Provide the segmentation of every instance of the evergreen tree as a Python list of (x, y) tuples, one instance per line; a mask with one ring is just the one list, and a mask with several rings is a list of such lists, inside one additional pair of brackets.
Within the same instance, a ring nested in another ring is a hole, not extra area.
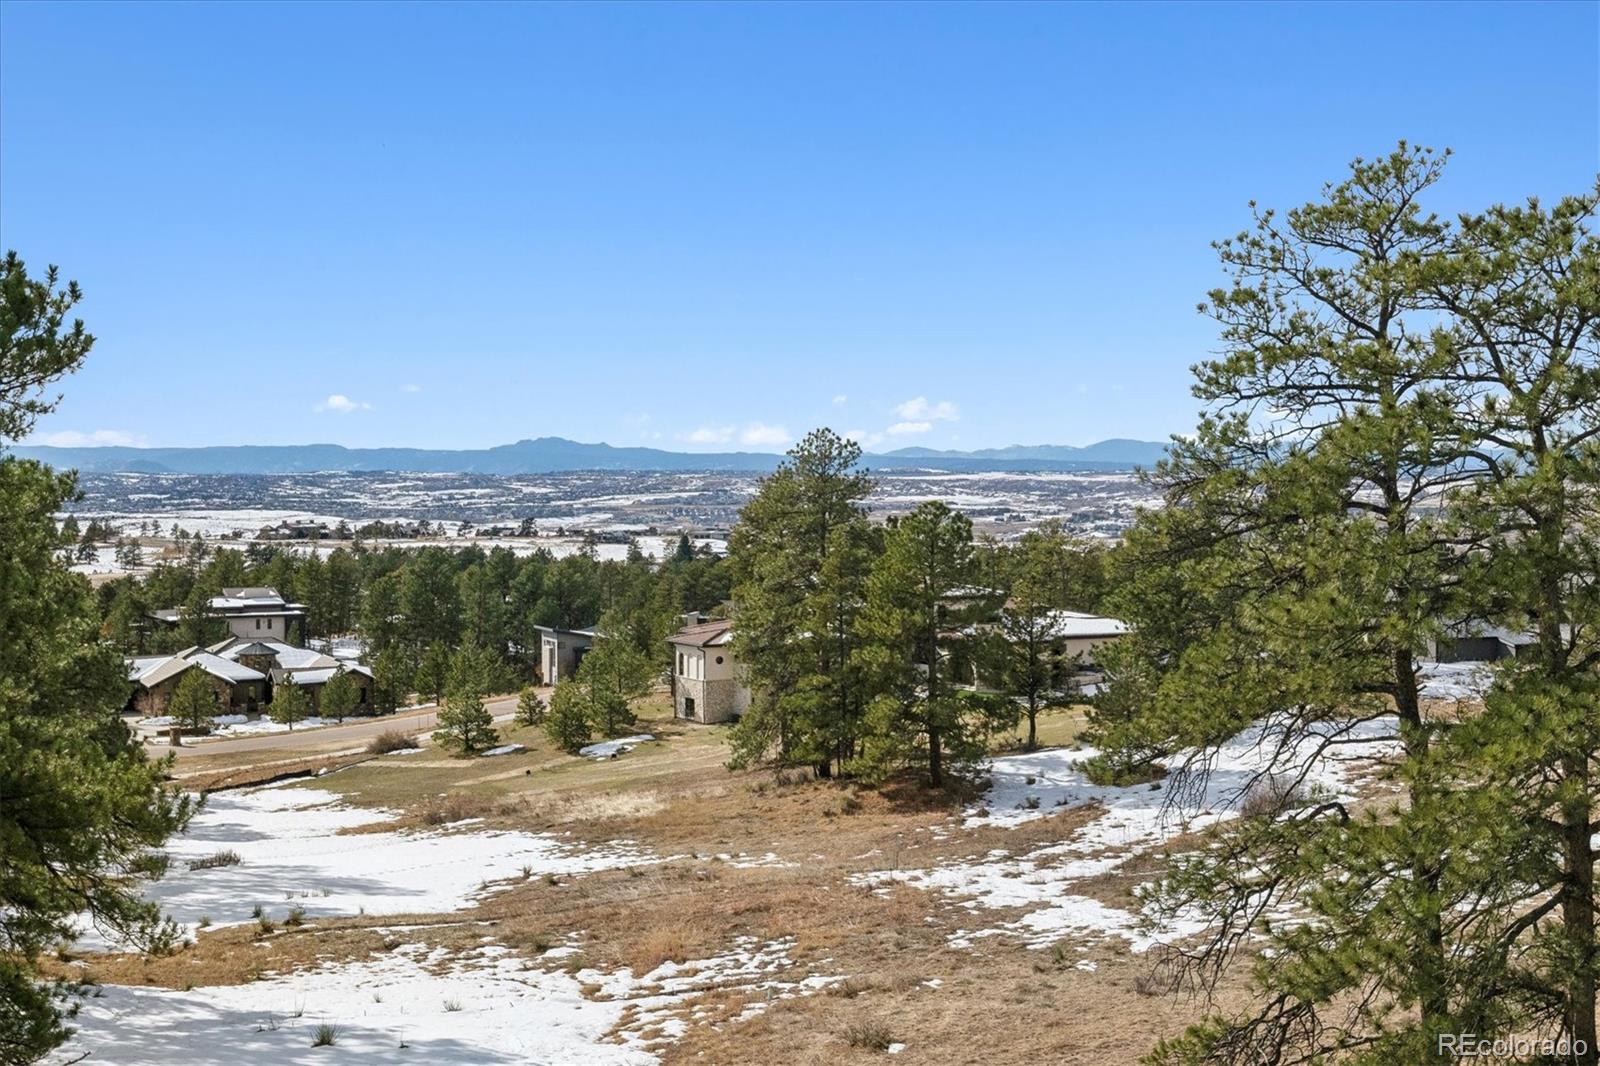
[[(0, 456), (0, 856), (0, 1004), (0, 1060), (32, 1062), (65, 1039), (59, 994), (70, 989), (43, 981), (37, 966), (42, 950), (72, 935), (81, 914), (120, 938), (153, 950), (171, 941), (175, 932), (137, 891), (137, 878), (161, 873), (160, 844), (187, 821), (193, 807), (162, 784), (163, 764), (151, 765), (117, 717), (129, 689), (117, 651), (96, 639), (96, 610), (86, 581), (68, 571), (55, 552), (62, 539), (52, 516), (77, 493), (72, 477), (53, 474), (38, 464)], [(66, 314), (81, 296), (74, 282), (60, 290), (54, 266), (39, 280), (30, 279), (15, 252), (0, 262), (0, 442), (26, 437), (36, 417), (53, 409), (56, 401), (39, 395), (42, 389), (79, 366), (94, 341), (78, 320), (66, 328)]]
[(115, 555), (118, 565), (128, 569), (133, 569), (142, 565), (143, 559), (142, 550), (137, 541), (129, 539), (122, 539), (117, 542)]
[(331, 717), (341, 722), (355, 712), (360, 706), (359, 684), (350, 672), (340, 666), (324, 685), (320, 700), (320, 714), (325, 719)]
[(425, 649), (414, 672), (413, 679), (417, 693), (436, 703), (441, 701), (448, 685), (451, 662), (451, 652), (443, 642), (435, 642)]
[(273, 698), (268, 708), (268, 716), (273, 722), (287, 726), (292, 731), (294, 726), (309, 716), (311, 709), (311, 702), (303, 688), (292, 681), (286, 680), (277, 685), (273, 693)]
[(179, 612), (178, 632), (185, 647), (205, 647), (213, 642), (218, 628), (217, 617), (211, 606), (211, 599), (220, 593), (220, 588), (203, 582), (195, 582), (185, 598)]
[(393, 713), (413, 690), (415, 669), (406, 650), (397, 646), (389, 646), (375, 655), (372, 660), (373, 680), (373, 697), (375, 708), (381, 713)]
[(196, 666), (188, 669), (183, 673), (175, 689), (167, 712), (181, 724), (192, 729), (210, 728), (213, 717), (223, 712), (215, 681), (210, 675)]
[(1472, 537), (1486, 619), (1530, 634), (1533, 641), (1499, 672), (1483, 712), (1451, 730), (1437, 758), (1473, 790), (1486, 825), (1474, 840), (1487, 868), (1504, 874), (1493, 882), (1493, 907), (1478, 903), (1475, 916), (1493, 935), (1478, 935), (1471, 943), (1479, 991), (1499, 1003), (1508, 1032), (1542, 1028), (1588, 1050), (1563, 1060), (1591, 1066), (1600, 1061), (1596, 1016), (1600, 960), (1596, 928), (1595, 843), (1600, 814), (1600, 536), (1600, 269), (1600, 244), (1592, 230), (1600, 192), (1541, 206), (1535, 201), (1462, 218), (1450, 255), (1429, 261), (1423, 281), (1437, 311), (1452, 320), (1453, 374), (1472, 383), (1471, 399), (1458, 410), (1482, 473), (1455, 498)]
[(876, 536), (865, 517), (863, 503), (873, 484), (859, 468), (860, 446), (822, 428), (806, 435), (775, 473), (763, 479), (754, 498), (744, 508), (729, 544), (736, 618), (734, 654), (748, 674), (753, 696), (751, 707), (733, 731), (733, 765), (744, 765), (773, 756), (780, 764), (810, 764), (826, 775), (855, 756), (866, 702), (853, 654), (859, 643), (856, 624)]
[(61, 287), (57, 267), (49, 265), (43, 278), (31, 278), (17, 253), (9, 250), (0, 262), (0, 305), (4, 311), (1, 356), (4, 373), (0, 377), (0, 440), (14, 441), (26, 438), (38, 416), (53, 411), (61, 397), (46, 398), (42, 391), (65, 375), (78, 370), (95, 340), (79, 319), (67, 325), (67, 316), (83, 295), (74, 280)]
[(1027, 725), (1026, 748), (1031, 751), (1037, 748), (1037, 721), (1040, 711), (1058, 700), (1053, 684), (1063, 667), (1055, 650), (1056, 611), (1050, 604), (1048, 589), (1037, 580), (1041, 575), (1029, 569), (1012, 587), (1010, 598), (1001, 616), (999, 629), (1002, 640), (998, 649), (1006, 691), (1022, 702)]
[[(97, 640), (97, 611), (87, 582), (57, 557), (59, 537), (52, 515), (76, 494), (73, 480), (32, 462), (0, 457), (0, 856), (0, 1061), (35, 1061), (66, 1038), (60, 1016), (68, 986), (51, 984), (39, 972), (40, 953), (73, 936), (85, 916), (108, 934), (150, 951), (170, 943), (176, 933), (139, 893), (138, 877), (161, 874), (163, 841), (187, 822), (193, 804), (162, 783), (167, 763), (151, 763), (118, 718), (129, 691), (124, 663), (115, 649)], [(0, 439), (28, 432), (33, 417), (50, 406), (32, 398), (31, 391), (76, 365), (88, 343), (80, 327), (63, 339), (51, 336), (61, 303), (28, 282), (16, 257), (8, 256), (0, 273), (0, 380), (35, 383), (28, 389), (9, 384), (0, 390)]]
[[(1596, 559), (1584, 545), (1585, 512), (1556, 505), (1563, 484), (1586, 477), (1581, 459), (1595, 423), (1594, 243), (1581, 232), (1593, 200), (1546, 227), (1549, 215), (1494, 213), (1453, 230), (1420, 208), (1443, 160), (1405, 146), (1385, 159), (1361, 162), (1320, 201), (1282, 216), (1260, 212), (1255, 230), (1218, 247), (1235, 280), (1206, 305), (1223, 326), (1224, 356), (1197, 367), (1197, 393), (1209, 406), (1198, 430), (1157, 473), (1167, 506), (1142, 516), (1126, 539), (1112, 611), (1134, 623), (1136, 633), (1104, 654), (1114, 685), (1095, 710), (1094, 733), (1122, 770), (1170, 759), (1169, 798), (1180, 805), (1198, 796), (1217, 746), (1247, 727), (1257, 729), (1268, 757), (1257, 779), (1283, 800), (1277, 817), (1239, 819), (1215, 834), (1210, 846), (1178, 862), (1151, 901), (1153, 912), (1210, 919), (1202, 948), (1170, 959), (1173, 983), (1210, 985), (1244, 949), (1252, 949), (1256, 1008), (1214, 1017), (1158, 1052), (1165, 1062), (1423, 1061), (1446, 1032), (1593, 1033), (1592, 796), (1583, 784), (1593, 764), (1592, 661), (1551, 658), (1506, 672), (1482, 714), (1457, 724), (1424, 712), (1417, 657), (1444, 624), (1472, 618), (1536, 619), (1543, 651), (1555, 646), (1562, 621), (1581, 611)], [(1388, 735), (1396, 748), (1379, 773), (1404, 801), (1366, 812), (1322, 796), (1289, 813), (1316, 763), (1354, 742)], [(1300, 910), (1292, 923), (1271, 918), (1290, 901)]]
[(879, 778), (916, 760), (924, 760), (930, 785), (943, 787), (948, 763), (961, 773), (971, 768), (983, 754), (991, 732), (1014, 718), (1009, 701), (985, 699), (956, 689), (941, 636), (952, 592), (970, 581), (974, 557), (970, 519), (937, 501), (929, 501), (889, 525), (882, 553), (875, 559), (857, 626), (863, 642), (855, 657), (874, 697), (869, 709), (860, 770)]
[(590, 705), (588, 694), (575, 679), (565, 679), (558, 683), (553, 692), (543, 726), (548, 737), (559, 749), (574, 754), (591, 740)]
[(360, 609), (360, 627), (369, 648), (375, 656), (392, 647), (401, 639), (404, 621), (401, 611), (401, 580), (397, 575), (391, 573), (378, 576), (367, 585)]
[(528, 686), (521, 690), (518, 700), (516, 717), (519, 724), (526, 727), (539, 726), (544, 720), (549, 707), (534, 687)]
[(483, 697), (488, 690), (492, 665), (490, 652), (469, 645), (460, 649), (451, 657), (447, 676), (445, 701), (437, 716), (439, 729), (433, 734), (435, 742), (468, 756), (495, 745), (499, 739), (492, 717), (483, 703)]
[(604, 736), (616, 736), (626, 733), (635, 720), (630, 701), (648, 693), (654, 675), (648, 659), (624, 639), (602, 635), (584, 657), (575, 679), (584, 692), (589, 704), (588, 715), (592, 730)]

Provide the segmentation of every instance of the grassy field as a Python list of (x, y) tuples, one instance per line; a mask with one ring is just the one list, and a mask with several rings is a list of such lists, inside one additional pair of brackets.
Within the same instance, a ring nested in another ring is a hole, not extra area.
[[(514, 829), (551, 832), (576, 842), (634, 841), (652, 850), (662, 862), (564, 879), (514, 879), (464, 913), (407, 917), (407, 927), (432, 947), (468, 951), (486, 938), (532, 958), (559, 944), (577, 949), (550, 965), (645, 972), (663, 962), (708, 959), (740, 939), (792, 942), (787, 965), (794, 974), (843, 978), (821, 993), (773, 1001), (749, 1017), (751, 991), (735, 987), (709, 989), (684, 1008), (682, 1037), (670, 1041), (653, 1023), (642, 1031), (665, 1063), (876, 1062), (889, 1042), (906, 1045), (894, 1061), (912, 1063), (1130, 1063), (1196, 1016), (1196, 1004), (1146, 993), (1151, 957), (1131, 954), (1122, 938), (1100, 935), (1069, 938), (1053, 949), (1031, 949), (1001, 934), (952, 948), (950, 937), (973, 924), (973, 911), (941, 893), (898, 885), (874, 891), (852, 880), (863, 871), (931, 866), (1004, 848), (1014, 853), (1058, 840), (1097, 812), (1070, 808), (1015, 828), (961, 829), (958, 799), (905, 784), (877, 791), (791, 772), (728, 771), (727, 729), (675, 722), (664, 697), (640, 702), (638, 730), (657, 737), (614, 759), (596, 760), (559, 753), (535, 728), (502, 728), (502, 741), (525, 744), (522, 753), (462, 760), (437, 750), (381, 756), (297, 786), (335, 791), (351, 804), (393, 811), (400, 826), (439, 832)], [(170, 958), (120, 956), (91, 960), (99, 980), (174, 987), (240, 982), (333, 959), (363, 959), (385, 951), (392, 918), (323, 919), (300, 929), (217, 929)], [(1096, 882), (1091, 892), (1108, 903), (1126, 903), (1151, 864), (1139, 863)], [(1072, 744), (1084, 726), (1078, 709), (1049, 711), (1040, 722), (1042, 743)], [(1004, 920), (1006, 911), (985, 911), (985, 921)]]

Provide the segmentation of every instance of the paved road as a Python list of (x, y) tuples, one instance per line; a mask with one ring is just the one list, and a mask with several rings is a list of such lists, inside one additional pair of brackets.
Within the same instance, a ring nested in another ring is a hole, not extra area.
[[(164, 740), (146, 746), (153, 755), (175, 751), (179, 759), (280, 750), (308, 751), (337, 751), (362, 747), (376, 735), (390, 731), (417, 733), (432, 730), (437, 725), (437, 708), (427, 708), (376, 718), (352, 719), (348, 724), (288, 732), (270, 733), (225, 740), (188, 740), (181, 748), (173, 749)], [(489, 711), (498, 720), (508, 720), (515, 711), (517, 699), (514, 695), (484, 701)], [(548, 698), (549, 690), (541, 690), (541, 694)]]

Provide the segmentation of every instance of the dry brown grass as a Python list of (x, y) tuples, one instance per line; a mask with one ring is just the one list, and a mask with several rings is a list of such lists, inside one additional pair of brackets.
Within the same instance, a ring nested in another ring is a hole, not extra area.
[[(954, 931), (1016, 916), (1004, 910), (973, 912), (941, 893), (897, 885), (881, 894), (850, 883), (851, 875), (870, 869), (924, 868), (999, 848), (1018, 856), (1061, 839), (1097, 812), (1069, 809), (1012, 829), (960, 830), (957, 799), (902, 781), (884, 792), (814, 779), (807, 773), (728, 773), (723, 731), (654, 721), (640, 723), (666, 742), (600, 763), (560, 756), (534, 735), (510, 775), (490, 761), (377, 760), (317, 781), (357, 803), (400, 810), (403, 825), (443, 827), (470, 816), (494, 827), (557, 831), (583, 841), (635, 840), (670, 861), (573, 877), (515, 879), (471, 910), (456, 915), (327, 919), (258, 936), (254, 925), (206, 931), (197, 944), (166, 957), (111, 956), (92, 960), (93, 975), (104, 981), (175, 986), (251, 981), (265, 972), (287, 973), (335, 959), (368, 959), (393, 950), (402, 941), (381, 927), (420, 924), (403, 940), (462, 952), (479, 948), (486, 937), (553, 968), (649, 971), (666, 961), (689, 962), (726, 952), (739, 936), (765, 943), (792, 936), (791, 968), (770, 975), (791, 982), (813, 973), (849, 978), (822, 994), (774, 1000), (747, 986), (719, 984), (684, 1006), (687, 1035), (654, 1048), (667, 1063), (881, 1063), (884, 1032), (908, 1046), (895, 1063), (1132, 1065), (1159, 1040), (1198, 1016), (1195, 1003), (1147, 995), (1153, 959), (1131, 954), (1118, 938), (1069, 938), (1059, 952), (1028, 949), (1003, 936), (981, 938), (968, 950), (948, 944)], [(1128, 907), (1135, 886), (1158, 871), (1163, 860), (1153, 853), (1072, 890)], [(738, 859), (770, 853), (782, 864), (741, 867)], [(1064, 714), (1049, 729), (1070, 734), (1074, 723)], [(1237, 1003), (1238, 989), (1223, 988), (1219, 1004)], [(578, 949), (551, 959), (555, 945)]]

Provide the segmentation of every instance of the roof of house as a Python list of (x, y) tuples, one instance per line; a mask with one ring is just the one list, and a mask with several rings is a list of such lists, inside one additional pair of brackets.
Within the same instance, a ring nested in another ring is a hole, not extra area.
[(541, 632), (559, 635), (564, 634), (580, 636), (592, 639), (597, 636), (596, 631), (591, 628), (586, 629), (580, 628), (567, 628), (552, 626), (536, 626), (532, 627)]
[(1130, 627), (1118, 619), (1081, 612), (1062, 610), (1050, 612), (1048, 633), (1051, 637), (1063, 639), (1120, 636), (1130, 632)]
[(729, 619), (719, 619), (687, 626), (667, 638), (668, 642), (675, 645), (694, 647), (721, 646), (731, 644), (733, 621)]
[(232, 637), (212, 646), (208, 650), (227, 659), (236, 660), (246, 656), (272, 656), (279, 666), (288, 669), (333, 667), (339, 665), (339, 660), (325, 653), (288, 644), (279, 640)]
[(183, 673), (191, 667), (198, 667), (205, 672), (233, 684), (265, 680), (266, 674), (197, 647), (192, 647), (172, 655), (134, 658), (127, 660), (129, 680), (146, 688), (151, 688)]
[[(289, 683), (308, 686), (324, 684), (340, 671), (340, 666), (294, 669), (273, 669), (272, 674), (273, 683)], [(342, 668), (349, 673), (363, 675), (370, 680), (373, 674), (368, 667), (358, 664), (347, 664)]]

